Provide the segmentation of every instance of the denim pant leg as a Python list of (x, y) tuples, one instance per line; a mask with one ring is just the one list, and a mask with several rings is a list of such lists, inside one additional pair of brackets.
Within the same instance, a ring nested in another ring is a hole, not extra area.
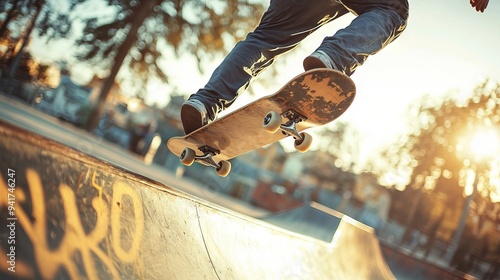
[(241, 92), (247, 88), (251, 80), (273, 63), (275, 57), (294, 48), (306, 37), (321, 26), (348, 12), (346, 8), (336, 0), (271, 0), (268, 10), (264, 13), (258, 26), (253, 32), (249, 33), (244, 41), (239, 42), (214, 71), (206, 86), (189, 98), (201, 100), (207, 108), (209, 117), (214, 120), (217, 113), (230, 106)]
[(318, 50), (324, 51), (332, 59), (335, 69), (343, 72), (349, 76), (353, 74), (356, 68), (364, 63), (369, 55), (373, 55), (397, 38), (406, 27), (406, 23), (408, 16), (408, 4), (406, 0), (341, 0), (348, 9), (359, 16), (354, 19), (349, 26), (336, 32), (333, 36), (325, 38)]

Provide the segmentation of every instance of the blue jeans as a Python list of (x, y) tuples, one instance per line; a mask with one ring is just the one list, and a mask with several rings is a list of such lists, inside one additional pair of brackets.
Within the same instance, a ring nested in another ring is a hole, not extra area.
[(201, 101), (207, 107), (208, 115), (212, 120), (216, 117), (217, 113), (229, 107), (257, 75), (271, 65), (278, 56), (293, 49), (305, 38), (320, 27), (345, 14), (351, 12), (357, 16), (346, 28), (339, 30), (332, 36), (326, 37), (318, 49), (327, 54), (331, 59), (335, 69), (351, 75), (358, 66), (362, 65), (368, 56), (376, 53), (398, 37), (405, 28), (408, 16), (408, 0), (271, 0), (269, 8), (263, 15), (259, 24), (254, 31), (248, 34), (245, 40), (238, 43), (215, 70), (206, 86), (190, 97)]

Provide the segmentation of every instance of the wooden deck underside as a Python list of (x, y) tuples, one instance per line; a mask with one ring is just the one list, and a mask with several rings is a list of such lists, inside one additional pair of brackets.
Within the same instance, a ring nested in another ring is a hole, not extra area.
[(237, 156), (288, 137), (279, 131), (273, 134), (266, 131), (262, 126), (263, 119), (270, 110), (281, 114), (287, 111), (292, 110), (306, 117), (307, 120), (297, 125), (298, 130), (302, 131), (308, 128), (326, 124), (338, 118), (351, 104), (355, 95), (355, 86), (351, 79), (338, 71), (326, 69), (317, 69), (305, 72), (290, 81), (275, 94), (261, 98), (215, 121), (209, 125), (201, 128), (186, 136), (171, 138), (168, 142), (168, 147), (175, 155), (179, 156), (185, 148), (192, 148), (198, 155), (202, 154), (198, 148), (206, 145), (221, 152), (213, 158), (217, 162), (221, 160), (228, 160)]

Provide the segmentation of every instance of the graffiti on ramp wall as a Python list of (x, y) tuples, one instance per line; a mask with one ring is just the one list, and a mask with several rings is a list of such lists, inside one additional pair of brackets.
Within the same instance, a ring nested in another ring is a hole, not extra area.
[(44, 279), (65, 278), (78, 279), (119, 278), (124, 275), (134, 278), (140, 278), (145, 268), (139, 255), (144, 232), (144, 215), (140, 195), (125, 181), (78, 161), (66, 162), (57, 159), (55, 154), (37, 154), (37, 157), (31, 157), (23, 149), (1, 146), (1, 153), (12, 160), (1, 160), (0, 165), (0, 222), (2, 226), (0, 230), (0, 270), (2, 274), (11, 278), (40, 278)]

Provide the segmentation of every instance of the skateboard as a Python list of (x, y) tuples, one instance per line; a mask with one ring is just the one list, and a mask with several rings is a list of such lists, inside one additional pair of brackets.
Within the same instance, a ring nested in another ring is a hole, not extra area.
[(184, 136), (172, 137), (167, 144), (170, 151), (179, 157), (182, 164), (189, 166), (194, 162), (214, 167), (218, 175), (225, 177), (229, 174), (231, 167), (229, 160), (240, 155), (291, 136), (295, 139), (294, 144), (296, 149), (301, 152), (307, 151), (312, 144), (312, 137), (302, 130), (326, 124), (334, 120), (344, 113), (353, 101), (356, 91), (354, 82), (347, 76), (339, 71), (328, 69), (314, 69), (305, 72), (295, 77), (274, 94), (266, 96), (246, 105), (223, 117)]

